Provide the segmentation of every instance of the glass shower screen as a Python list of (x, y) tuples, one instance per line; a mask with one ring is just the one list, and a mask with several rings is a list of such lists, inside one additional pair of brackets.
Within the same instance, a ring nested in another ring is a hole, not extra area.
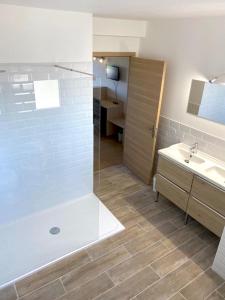
[[(93, 77), (89, 75), (91, 68), (91, 63), (83, 63), (63, 64), (63, 68), (50, 65), (0, 65), (0, 194), (0, 270), (6, 270), (0, 274), (0, 286), (35, 270), (46, 264), (81, 248), (97, 240), (99, 236), (99, 203), (93, 193)], [(74, 72), (78, 69), (85, 73)]]

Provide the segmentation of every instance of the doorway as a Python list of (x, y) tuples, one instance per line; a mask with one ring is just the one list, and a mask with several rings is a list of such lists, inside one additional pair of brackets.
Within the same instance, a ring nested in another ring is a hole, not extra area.
[(153, 170), (158, 126), (162, 100), (166, 70), (166, 64), (164, 61), (140, 58), (133, 55), (117, 53), (113, 54), (99, 53), (95, 53), (94, 62), (94, 75), (96, 79), (94, 85), (94, 120), (98, 120), (95, 127), (95, 171), (100, 170), (110, 166), (123, 163), (137, 176), (146, 184), (151, 184), (153, 175)]
[(94, 89), (93, 93), (94, 97), (93, 104), (95, 130), (94, 141), (95, 148), (94, 165), (94, 170), (97, 171), (109, 167), (122, 164), (123, 162), (123, 154), (124, 134), (127, 100), (128, 87), (129, 67), (129, 56), (119, 56), (119, 53), (115, 56), (111, 53), (100, 53), (93, 57)]

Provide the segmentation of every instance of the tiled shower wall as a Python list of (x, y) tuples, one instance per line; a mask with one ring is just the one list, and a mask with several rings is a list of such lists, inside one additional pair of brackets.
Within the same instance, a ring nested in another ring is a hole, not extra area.
[[(92, 79), (67, 71), (62, 71), (51, 68), (46, 71), (44, 67), (11, 67), (11, 71), (0, 75), (0, 165), (0, 192), (1, 196), (0, 209), (2, 213), (0, 217), (0, 224), (7, 223), (41, 210), (81, 197), (93, 191), (93, 154)], [(37, 109), (34, 87), (34, 81), (40, 82), (51, 80), (57, 81), (60, 104), (46, 109)], [(88, 63), (76, 64), (70, 66), (80, 70), (88, 71)]]
[(198, 141), (199, 150), (203, 151), (206, 153), (224, 161), (225, 159), (225, 140), (220, 139), (216, 137), (212, 136), (180, 123), (162, 116), (161, 115), (158, 132), (157, 149), (164, 148), (169, 146), (173, 144), (182, 142), (186, 144), (190, 145)]

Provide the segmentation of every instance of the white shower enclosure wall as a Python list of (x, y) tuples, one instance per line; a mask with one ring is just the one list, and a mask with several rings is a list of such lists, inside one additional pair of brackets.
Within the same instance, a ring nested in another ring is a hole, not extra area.
[[(0, 214), (0, 286), (6, 285), (27, 275), (51, 263), (102, 239), (123, 229), (122, 225), (117, 220), (104, 206), (93, 193), (93, 79), (91, 75), (75, 72), (76, 69), (90, 74), (91, 66), (89, 62), (65, 64), (60, 65), (69, 69), (58, 68), (50, 64), (19, 65), (5, 64), (0, 65)], [(100, 133), (95, 131), (95, 137), (98, 142)]]

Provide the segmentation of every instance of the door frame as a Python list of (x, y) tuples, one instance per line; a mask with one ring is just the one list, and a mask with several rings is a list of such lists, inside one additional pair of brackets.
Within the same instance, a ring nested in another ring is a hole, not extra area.
[(93, 52), (93, 57), (134, 57), (136, 56), (136, 52)]

